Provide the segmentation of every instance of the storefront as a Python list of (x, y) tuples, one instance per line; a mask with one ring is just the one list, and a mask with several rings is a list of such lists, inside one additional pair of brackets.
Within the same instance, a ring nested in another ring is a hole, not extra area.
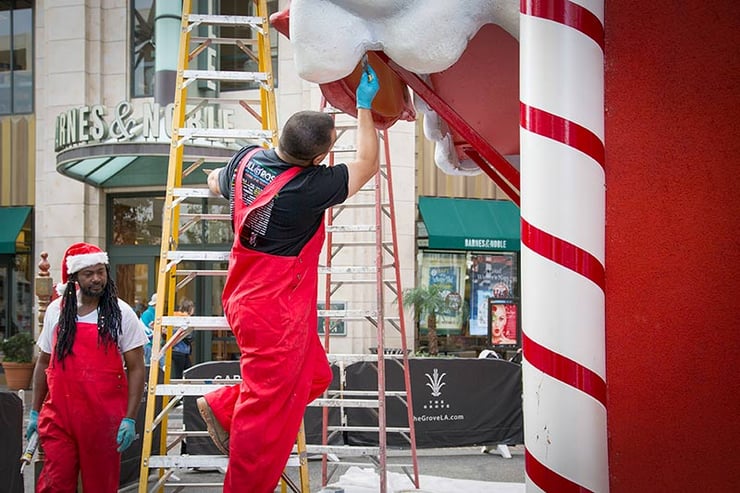
[(21, 331), (30, 331), (33, 326), (33, 307), (35, 300), (31, 287), (33, 278), (32, 265), (32, 240), (31, 236), (33, 215), (31, 207), (0, 207), (0, 222), (3, 226), (0, 230), (0, 338), (7, 338)]
[[(494, 349), (502, 356), (507, 356), (521, 346), (520, 313), (519, 258), (520, 242), (519, 209), (510, 201), (466, 199), (435, 197), (419, 197), (420, 220), (418, 224), (418, 286), (427, 287), (433, 285), (441, 286), (448, 303), (444, 311), (437, 314), (437, 332), (440, 338), (440, 353), (473, 355), (483, 349)], [(420, 316), (417, 329), (417, 339), (421, 348), (427, 344), (427, 327), (426, 316)]]

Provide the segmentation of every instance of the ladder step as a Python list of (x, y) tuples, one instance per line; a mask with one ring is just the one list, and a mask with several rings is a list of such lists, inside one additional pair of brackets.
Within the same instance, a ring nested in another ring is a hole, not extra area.
[[(373, 279), (332, 279), (331, 284), (334, 285), (342, 285), (346, 284), (350, 285), (359, 284), (375, 284), (377, 280)], [(384, 283), (388, 284), (389, 283), (393, 284), (396, 280), (384, 280)]]
[[(148, 458), (148, 464), (150, 468), (195, 468), (200, 467), (225, 468), (228, 464), (228, 456), (222, 455), (169, 455), (165, 456), (153, 455)], [(286, 466), (294, 467), (300, 465), (299, 460), (297, 456), (291, 455)]]
[(178, 251), (171, 251), (167, 252), (167, 259), (169, 260), (178, 262), (183, 261), (220, 261), (227, 262), (229, 259), (230, 252), (218, 251), (192, 251), (180, 250)]
[[(341, 362), (345, 364), (351, 364), (357, 362), (378, 362), (378, 354), (346, 354), (328, 353), (327, 357), (331, 364), (335, 364)], [(402, 358), (403, 354), (397, 354), (388, 354), (384, 355), (384, 359)]]
[[(345, 203), (333, 206), (333, 210), (345, 209), (350, 208), (375, 208), (376, 204), (373, 202), (353, 202), (351, 203)], [(379, 204), (383, 207), (388, 207), (389, 205), (388, 203)]]
[(225, 276), (228, 271), (226, 270), (187, 270), (179, 269), (176, 274), (179, 276)]
[(231, 219), (230, 214), (220, 214), (212, 213), (214, 214), (204, 213), (181, 213), (179, 218), (191, 218), (194, 220), (219, 220), (230, 221)]
[(361, 456), (375, 456), (379, 455), (380, 449), (379, 447), (349, 446), (316, 445), (308, 444), (306, 450), (308, 454), (334, 454), (340, 456), (352, 456), (356, 457)]
[[(352, 467), (352, 466), (365, 468), (370, 467), (374, 467), (377, 471), (378, 467), (377, 464), (369, 462), (356, 462), (340, 460), (334, 461), (329, 461), (329, 466), (335, 467), (339, 466), (348, 467)], [(386, 468), (403, 469), (403, 470), (412, 468), (414, 466), (411, 464), (407, 464), (387, 463)]]
[(229, 71), (207, 70), (183, 70), (183, 78), (186, 80), (185, 85), (188, 85), (190, 81), (201, 80), (234, 81), (241, 81), (245, 82), (256, 81), (266, 81), (270, 79), (269, 74), (262, 72), (251, 72)]
[[(330, 390), (327, 391), (329, 397), (339, 399), (349, 397), (378, 397), (378, 390), (354, 390), (350, 391), (346, 390)], [(392, 397), (406, 397), (406, 391), (402, 390), (400, 391), (386, 390), (384, 395)], [(377, 362), (377, 357), (373, 360)]]
[(167, 433), (168, 436), (177, 437), (181, 436), (186, 437), (203, 437), (210, 436), (208, 431), (187, 430), (173, 430), (169, 429)]
[(217, 195), (213, 193), (207, 188), (172, 188), (172, 196), (178, 198), (222, 198), (221, 195)]
[(260, 27), (264, 24), (265, 20), (264, 18), (255, 16), (244, 16), (222, 15), (198, 14), (189, 14), (188, 19), (191, 24), (202, 24), (224, 26), (242, 26), (247, 25), (255, 27)]
[[(363, 242), (362, 241), (356, 242), (346, 242), (344, 241), (340, 242), (332, 241), (332, 248), (345, 247), (375, 247), (377, 243), (373, 241), (369, 241)], [(386, 246), (392, 245), (392, 240), (386, 240), (381, 243)]]
[(365, 266), (339, 266), (325, 267), (321, 266), (318, 270), (319, 274), (352, 274), (369, 273), (373, 273), (377, 272), (377, 267)]
[(184, 127), (177, 129), (178, 136), (185, 138), (193, 138), (218, 139), (222, 138), (231, 139), (261, 139), (268, 140), (272, 138), (274, 133), (272, 130), (244, 129), (230, 129), (208, 128), (199, 128)]
[(348, 232), (374, 232), (378, 228), (374, 225), (331, 225), (326, 227), (326, 231), (335, 233)]
[(221, 316), (162, 316), (162, 325), (167, 326), (180, 327), (185, 326), (200, 329), (207, 329), (230, 330), (230, 327), (227, 322), (225, 317)]
[(315, 407), (327, 407), (362, 408), (371, 408), (375, 409), (379, 408), (379, 401), (376, 399), (355, 399), (333, 398), (317, 398), (308, 406)]
[(339, 318), (347, 320), (348, 319), (364, 319), (368, 317), (376, 318), (378, 313), (377, 310), (321, 310), (321, 309), (317, 311), (319, 317)]
[[(356, 426), (328, 426), (328, 431), (337, 431), (360, 432), (377, 432), (379, 431), (378, 427)], [(406, 427), (386, 427), (386, 433), (405, 433), (410, 432), (410, 428)]]
[(155, 390), (155, 395), (162, 396), (201, 396), (207, 393), (218, 389), (219, 388), (232, 385), (239, 382), (234, 380), (215, 379), (209, 384), (186, 384), (182, 383), (158, 384)]

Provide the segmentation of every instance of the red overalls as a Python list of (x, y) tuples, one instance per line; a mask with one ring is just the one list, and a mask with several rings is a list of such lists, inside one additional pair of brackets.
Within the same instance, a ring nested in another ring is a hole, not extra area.
[(128, 385), (119, 350), (114, 344), (105, 348), (98, 346), (98, 328), (96, 324), (78, 322), (72, 354), (65, 357), (63, 364), (55, 359), (55, 349), (52, 350), (51, 361), (46, 371), (49, 394), (39, 413), (38, 428), (40, 441), (45, 454), (45, 461), (37, 485), (37, 493), (75, 493), (77, 488), (78, 476), (81, 470), (83, 490), (87, 492), (104, 493), (114, 493), (118, 490), (120, 470), (120, 455), (117, 451), (117, 430), (126, 413), (128, 398)]
[(302, 169), (295, 167), (278, 175), (248, 208), (241, 201), (243, 169), (251, 157), (251, 153), (241, 160), (237, 171), (234, 189), (234, 214), (235, 234), (223, 296), (224, 312), (241, 350), (240, 363), (242, 382), (239, 386), (229, 387), (205, 396), (221, 423), (230, 421), (230, 458), (224, 484), (224, 492), (272, 493), (291, 453), (307, 405), (327, 388), (333, 376), (317, 332), (317, 301), (318, 263), (324, 237), (324, 223), (296, 257), (290, 257), (267, 254), (242, 247), (239, 234), (248, 215), (271, 200), (283, 186)]

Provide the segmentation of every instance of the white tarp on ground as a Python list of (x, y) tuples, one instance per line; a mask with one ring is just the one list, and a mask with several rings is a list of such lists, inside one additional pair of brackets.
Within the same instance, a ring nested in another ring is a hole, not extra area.
[[(432, 476), (420, 475), (420, 492), (427, 493), (525, 493), (525, 483), (488, 482), (445, 478)], [(377, 493), (379, 489), (379, 476), (373, 469), (369, 468), (350, 467), (331, 487), (341, 487), (345, 493)], [(410, 491), (414, 491), (413, 482), (403, 473), (388, 472), (387, 479), (388, 486), (387, 491), (396, 493)]]

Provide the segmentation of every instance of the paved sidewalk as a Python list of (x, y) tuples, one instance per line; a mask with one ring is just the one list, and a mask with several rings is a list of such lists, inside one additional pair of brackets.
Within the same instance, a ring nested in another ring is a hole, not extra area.
[[(472, 447), (429, 449), (418, 449), (418, 462), (422, 491), (433, 493), (514, 493), (524, 490), (524, 446), (508, 447), (512, 458), (505, 458), (494, 450), (492, 453), (483, 453), (483, 447)], [(377, 491), (378, 479), (374, 472), (357, 468), (350, 469), (346, 466), (339, 466), (327, 484), (344, 488), (344, 493), (361, 493)], [(179, 470), (175, 473), (182, 483), (200, 483), (202, 487), (187, 488), (183, 490), (199, 493), (218, 493), (222, 488), (206, 484), (220, 483), (223, 479), (223, 474), (217, 471)], [(322, 491), (322, 460), (309, 460), (309, 469), (311, 492), (316, 493)], [(411, 484), (398, 468), (389, 468), (389, 481), (394, 487), (401, 484), (399, 491), (409, 489)], [(399, 452), (388, 450), (388, 463), (411, 463), (407, 453), (401, 451), (402, 457), (398, 457)], [(177, 429), (182, 427), (181, 407), (171, 413), (168, 427)], [(33, 467), (27, 467), (24, 476), (25, 492), (33, 492)], [(24, 422), (26, 423), (32, 391), (24, 391), (22, 396), (25, 403)], [(288, 468), (288, 475), (299, 484), (297, 468)], [(132, 485), (124, 491), (136, 491), (136, 486)], [(7, 391), (6, 387), (0, 383), (0, 391)], [(150, 484), (154, 484), (153, 475)]]

